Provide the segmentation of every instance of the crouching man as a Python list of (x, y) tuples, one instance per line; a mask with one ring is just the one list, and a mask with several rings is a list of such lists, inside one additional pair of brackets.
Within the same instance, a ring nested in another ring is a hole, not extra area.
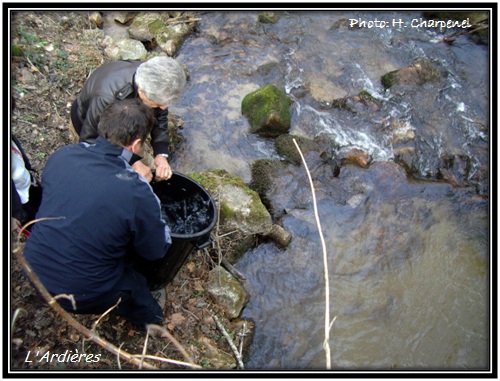
[(148, 260), (157, 260), (165, 255), (171, 244), (170, 230), (162, 218), (159, 201), (148, 182), (132, 169), (133, 162), (141, 158), (137, 155), (155, 123), (154, 112), (137, 98), (115, 102), (110, 105), (103, 114), (98, 125), (99, 136), (93, 144), (82, 143), (65, 146), (56, 151), (48, 160), (42, 174), (43, 196), (37, 219), (49, 217), (58, 219), (48, 219), (35, 223), (24, 250), (24, 256), (45, 287), (55, 296), (60, 294), (73, 295), (76, 305), (76, 311), (67, 298), (59, 298), (58, 302), (69, 312), (89, 314), (101, 314), (121, 300), (112, 313), (123, 316), (139, 328), (144, 328), (145, 324), (160, 324), (163, 320), (163, 311), (150, 292), (145, 278), (133, 269), (134, 256), (138, 255)]

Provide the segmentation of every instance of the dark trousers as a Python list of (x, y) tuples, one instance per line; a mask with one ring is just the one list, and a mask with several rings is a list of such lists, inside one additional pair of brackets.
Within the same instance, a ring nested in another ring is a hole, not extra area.
[(71, 122), (71, 123), (77, 134), (79, 135), (81, 132), (83, 125), (82, 121), (79, 120), (77, 109), (78, 111), (78, 104), (76, 99), (72, 104), (70, 116)]
[(146, 324), (161, 324), (164, 319), (163, 312), (160, 306), (153, 297), (148, 287), (146, 278), (131, 268), (126, 268), (125, 273), (115, 287), (110, 291), (91, 301), (76, 301), (76, 310), (73, 309), (70, 301), (64, 298), (58, 299), (58, 301), (63, 308), (69, 312), (81, 314), (102, 314), (117, 303), (121, 297), (120, 303), (109, 313), (124, 317), (140, 329), (144, 329)]

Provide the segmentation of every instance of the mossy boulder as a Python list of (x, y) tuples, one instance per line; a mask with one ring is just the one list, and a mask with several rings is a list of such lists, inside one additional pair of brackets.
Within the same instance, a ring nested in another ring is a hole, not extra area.
[(259, 194), (262, 201), (275, 217), (280, 214), (273, 210), (272, 203), (270, 198), (270, 194), (275, 185), (273, 181), (277, 174), (284, 172), (289, 164), (279, 160), (269, 159), (259, 159), (252, 163), (251, 170), (251, 178), (250, 187)]
[(278, 136), (275, 140), (275, 148), (278, 154), (283, 157), (295, 164), (300, 165), (302, 162), (299, 152), (294, 144), (293, 139), (295, 139), (304, 156), (309, 152), (314, 151), (321, 151), (321, 144), (313, 140), (303, 137), (285, 134)]
[[(174, 56), (178, 51), (182, 45), (186, 37), (194, 31), (194, 28), (187, 23), (181, 22), (182, 20), (170, 26), (169, 21), (174, 17), (181, 17), (177, 12), (140, 12), (134, 19), (128, 28), (130, 38), (143, 42), (149, 42), (149, 45), (153, 47), (157, 46), (169, 56)], [(187, 14), (182, 16), (189, 16)]]
[(175, 25), (169, 26), (160, 34), (156, 34), (156, 40), (160, 49), (168, 55), (172, 57), (178, 52), (184, 42), (186, 37), (193, 32), (193, 28), (187, 24), (183, 23)]
[(413, 64), (405, 68), (389, 72), (383, 76), (381, 80), (384, 87), (387, 88), (391, 88), (396, 85), (409, 86), (416, 86), (431, 82), (436, 82), (442, 77), (441, 71), (427, 59), (417, 59)]
[(133, 20), (128, 29), (131, 38), (141, 41), (150, 41), (165, 30), (166, 26), (161, 18), (161, 14), (158, 12), (140, 12)]
[(258, 193), (250, 189), (243, 181), (240, 177), (230, 174), (225, 170), (215, 170), (210, 172), (194, 173), (188, 175), (194, 180), (204, 187), (214, 198), (218, 200), (220, 211), (220, 223), (224, 225), (228, 229), (234, 229), (240, 231), (246, 235), (267, 234), (271, 230), (272, 224), (272, 220), (268, 211), (262, 202)]
[(139, 41), (130, 39), (123, 39), (113, 40), (111, 39), (109, 44), (106, 47), (104, 51), (105, 56), (110, 60), (145, 60), (147, 56), (147, 51), (143, 44)]
[(233, 319), (239, 317), (242, 310), (249, 301), (249, 295), (240, 282), (222, 267), (217, 266), (209, 272), (209, 281), (207, 287), (207, 292), (228, 319)]
[(248, 94), (242, 99), (242, 113), (249, 121), (251, 128), (250, 132), (258, 134), (265, 137), (276, 137), (289, 131), (291, 121), (290, 106), (292, 103), (291, 99), (281, 90), (274, 85), (270, 84)]
[(258, 17), (259, 22), (264, 23), (276, 23), (280, 18), (282, 13), (281, 12), (269, 11), (261, 11), (263, 12), (259, 12)]
[(366, 90), (363, 90), (356, 95), (332, 100), (332, 107), (344, 109), (354, 113), (377, 111), (381, 108), (381, 102), (374, 97)]

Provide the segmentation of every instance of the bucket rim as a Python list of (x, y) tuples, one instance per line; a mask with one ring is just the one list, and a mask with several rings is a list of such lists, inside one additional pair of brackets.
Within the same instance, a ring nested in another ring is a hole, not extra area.
[[(207, 195), (213, 211), (213, 218), (210, 224), (204, 229), (196, 233), (186, 234), (182, 234), (170, 232), (170, 236), (173, 238), (183, 239), (187, 240), (192, 239), (197, 239), (211, 232), (215, 226), (217, 222), (216, 208), (215, 203), (212, 197), (208, 191), (200, 184), (192, 178), (177, 171), (173, 171), (171, 179), (175, 175), (180, 177), (192, 183), (202, 190)], [(157, 182), (157, 184), (161, 182)]]

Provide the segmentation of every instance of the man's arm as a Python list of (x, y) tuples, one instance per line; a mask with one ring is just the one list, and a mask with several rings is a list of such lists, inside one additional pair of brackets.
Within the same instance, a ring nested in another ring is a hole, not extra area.
[(156, 179), (159, 181), (169, 179), (172, 175), (172, 170), (168, 161), (169, 134), (168, 125), (168, 109), (163, 110), (159, 109), (155, 114), (158, 122), (151, 132), (151, 143), (153, 148), (155, 171), (156, 169)]
[(161, 208), (158, 200), (150, 187), (146, 189), (142, 186), (138, 186), (136, 190), (138, 199), (135, 216), (132, 228), (134, 235), (133, 241), (135, 252), (139, 255), (148, 260), (154, 260), (163, 258), (171, 245), (172, 241), (169, 228), (161, 217)]
[(157, 120), (157, 124), (153, 128), (151, 135), (151, 142), (153, 150), (153, 153), (155, 157), (160, 154), (168, 154), (169, 142), (168, 117), (168, 110), (166, 109), (164, 110), (158, 109), (154, 111)]

